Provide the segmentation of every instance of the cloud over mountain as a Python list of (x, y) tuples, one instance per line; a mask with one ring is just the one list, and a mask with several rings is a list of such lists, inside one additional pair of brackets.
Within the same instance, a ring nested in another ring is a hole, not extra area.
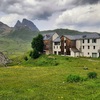
[[(43, 22), (49, 23), (51, 22), (55, 22), (51, 24), (53, 24), (57, 27), (58, 26), (63, 27), (65, 24), (67, 28), (72, 27), (79, 27), (83, 28), (84, 25), (87, 25), (84, 27), (93, 27), (93, 26), (97, 27), (99, 26), (100, 18), (99, 10), (100, 6), (100, 0), (3, 0), (1, 1), (0, 2), (0, 21), (4, 21), (5, 23), (10, 24), (10, 25), (15, 23), (18, 19), (22, 20), (23, 18), (27, 18), (33, 21), (34, 20), (36, 20), (37, 24), (40, 20)], [(88, 24), (85, 22), (89, 22)], [(48, 28), (50, 27), (48, 24)], [(52, 26), (51, 26), (52, 28), (54, 27)], [(94, 18), (96, 17), (97, 19)], [(52, 19), (53, 21), (50, 20)], [(40, 24), (39, 26), (41, 26)], [(69, 19), (66, 19), (67, 18)], [(64, 20), (65, 19), (67, 20)]]

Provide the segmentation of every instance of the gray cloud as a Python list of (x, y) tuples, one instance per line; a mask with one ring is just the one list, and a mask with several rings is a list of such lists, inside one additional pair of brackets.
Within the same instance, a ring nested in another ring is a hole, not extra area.
[[(69, 26), (73, 27), (78, 26), (76, 27), (93, 26), (100, 26), (100, 16), (99, 12), (100, 13), (99, 9), (100, 5), (100, 0), (0, 0), (0, 14), (3, 14), (1, 15), (0, 16), (0, 20), (9, 23), (15, 22), (15, 20), (22, 19), (24, 17), (33, 20), (41, 20), (43, 23), (44, 19), (46, 21), (50, 21), (51, 19), (52, 17), (53, 22), (56, 20), (56, 27), (57, 25), (64, 26)], [(54, 18), (53, 19), (54, 15), (58, 15)], [(96, 20), (95, 18), (96, 16)]]
[(72, 9), (72, 8), (77, 6), (78, 5), (93, 4), (95, 4), (99, 2), (100, 0), (49, 0), (51, 1), (45, 0), (29, 0), (31, 1), (25, 0), (5, 0), (3, 1), (4, 0), (0, 1), (0, 11), (1, 11), (8, 14), (15, 14), (15, 13), (19, 15), (23, 15), (27, 14), (28, 17), (32, 19), (46, 19), (44, 20), (48, 19), (48, 17), (52, 16), (54, 13), (66, 11), (64, 10), (68, 9)]
[(100, 2), (100, 0), (74, 0), (73, 3), (75, 5), (81, 5), (92, 4), (96, 4)]
[(100, 26), (100, 9), (99, 11), (100, 7), (100, 4), (96, 4), (98, 5), (91, 5), (81, 6), (68, 10), (67, 10), (60, 15), (59, 16), (56, 21), (56, 25), (59, 27), (60, 25), (60, 27), (64, 27), (65, 26), (69, 28), (69, 27), (73, 28), (74, 26), (74, 29), (79, 29), (77, 30), (81, 29), (81, 30), (85, 28), (85, 29), (89, 29), (87, 28), (91, 29), (90, 31), (94, 29), (95, 27), (95, 31), (97, 28), (97, 32), (99, 30), (100, 32), (100, 29), (98, 29)]

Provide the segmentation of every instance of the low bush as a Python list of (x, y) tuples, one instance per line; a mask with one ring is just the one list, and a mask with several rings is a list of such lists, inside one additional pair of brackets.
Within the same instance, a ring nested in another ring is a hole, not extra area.
[(67, 82), (74, 83), (72, 82), (76, 82), (85, 81), (86, 79), (81, 77), (78, 75), (69, 75), (67, 78)]
[(25, 55), (24, 60), (27, 61), (28, 59), (27, 55), (26, 57)]
[(95, 72), (90, 72), (87, 74), (88, 78), (93, 79), (93, 78), (97, 78), (97, 73)]
[(40, 56), (38, 51), (34, 48), (34, 51), (29, 53), (31, 54), (28, 56), (31, 56), (31, 58), (35, 59), (39, 57)]

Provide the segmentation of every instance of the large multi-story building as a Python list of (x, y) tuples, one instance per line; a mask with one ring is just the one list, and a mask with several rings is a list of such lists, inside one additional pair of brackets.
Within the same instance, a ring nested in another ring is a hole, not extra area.
[(49, 34), (50, 38), (49, 39), (45, 39), (46, 34), (44, 37), (44, 41), (45, 47), (46, 47), (50, 48), (48, 49), (45, 48), (46, 54), (53, 54), (62, 55), (66, 55), (75, 57), (79, 56), (90, 57), (100, 57), (100, 34), (94, 33), (89, 34), (73, 35), (64, 35), (60, 36), (56, 33), (52, 33), (52, 35)]
[(51, 33), (45, 34), (43, 35), (44, 39), (43, 37), (44, 43), (44, 50), (45, 54), (53, 54), (53, 40), (55, 40), (59, 35), (57, 33), (53, 32)]

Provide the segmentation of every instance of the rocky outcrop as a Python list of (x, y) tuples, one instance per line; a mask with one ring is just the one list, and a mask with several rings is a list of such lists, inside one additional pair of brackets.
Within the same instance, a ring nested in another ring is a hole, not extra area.
[(1, 51), (0, 54), (0, 65), (2, 65), (6, 66), (7, 64), (8, 62), (9, 64), (9, 60)]
[(15, 29), (28, 28), (32, 31), (39, 31), (39, 30), (34, 23), (26, 19), (23, 19), (22, 22), (19, 21), (19, 19), (14, 27)]

